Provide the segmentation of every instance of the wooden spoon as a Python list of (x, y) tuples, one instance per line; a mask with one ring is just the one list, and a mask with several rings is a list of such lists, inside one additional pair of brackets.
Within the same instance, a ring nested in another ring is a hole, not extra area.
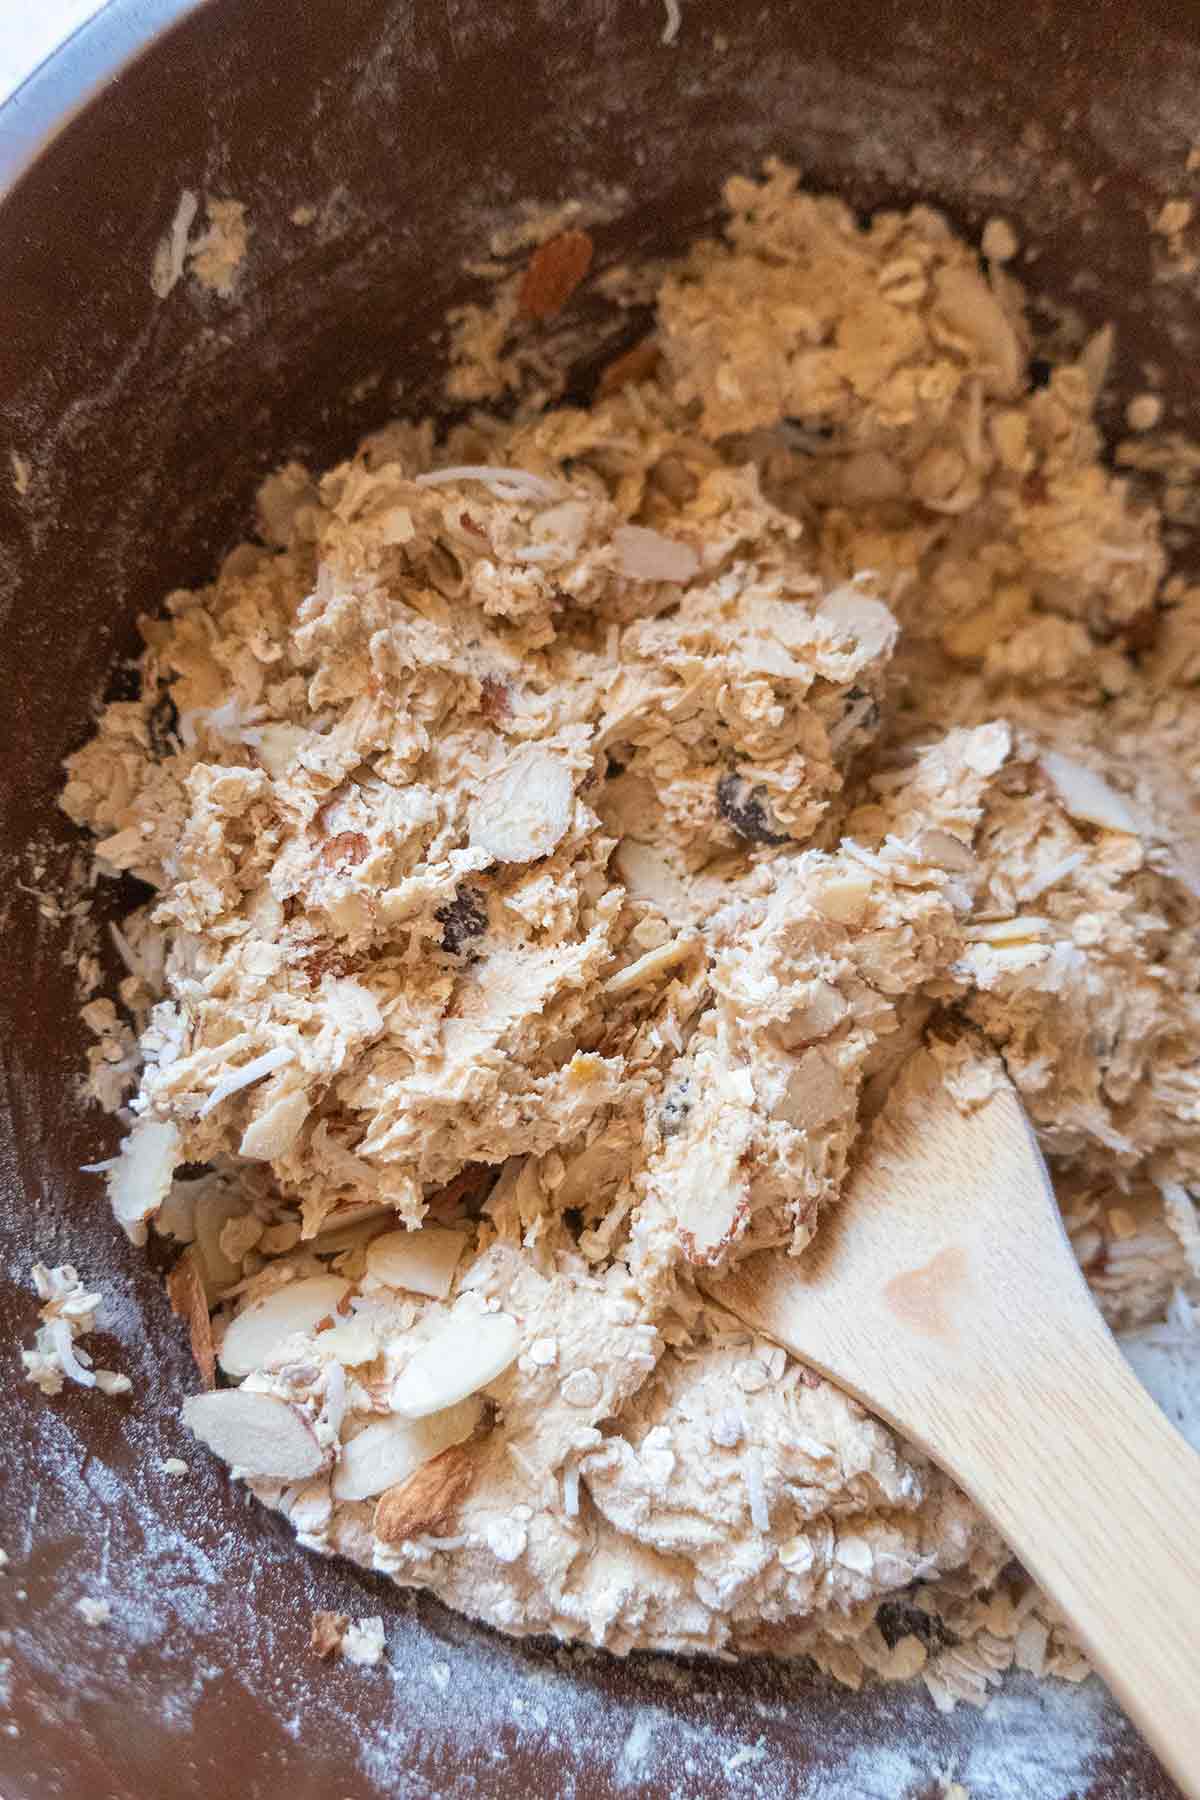
[(1070, 1620), (1098, 1669), (1189, 1797), (1200, 1796), (1200, 1458), (1176, 1432), (1125, 1364), (1088, 1291), (1069, 1246), (1040, 1152), (1016, 1095), (999, 1069), (978, 1065), (995, 1090), (978, 1109), (964, 1114), (951, 1098), (932, 1056), (924, 1052), (907, 1068), (872, 1130), (842, 1203), (823, 1220), (816, 1242), (799, 1260), (762, 1252), (705, 1290), (738, 1318), (827, 1375), (920, 1446), (963, 1487)]

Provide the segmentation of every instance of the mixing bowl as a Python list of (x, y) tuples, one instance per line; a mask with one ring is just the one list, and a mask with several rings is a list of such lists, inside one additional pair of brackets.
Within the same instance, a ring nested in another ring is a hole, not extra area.
[[(597, 265), (674, 251), (714, 222), (721, 180), (776, 153), (862, 208), (932, 198), (969, 232), (997, 212), (1012, 220), (1027, 251), (1015, 267), (1038, 298), (1118, 326), (1114, 407), (1155, 378), (1170, 398), (1171, 422), (1195, 429), (1196, 293), (1186, 265), (1156, 280), (1155, 215), (1200, 182), (1185, 166), (1200, 129), (1200, 8), (1171, 1), (844, 0), (839, 7), (682, 0), (678, 20), (657, 0), (206, 0), (114, 0), (0, 110), (0, 597), (3, 708), (0, 1194), (0, 1341), (8, 1385), (2, 1503), (0, 1790), (10, 1800), (49, 1796), (198, 1800), (221, 1794), (331, 1800), (458, 1795), (785, 1795), (797, 1800), (918, 1800), (959, 1779), (974, 1800), (1168, 1794), (1171, 1790), (1102, 1690), (1009, 1684), (988, 1712), (938, 1716), (921, 1688), (838, 1691), (798, 1670), (633, 1660), (504, 1641), (365, 1575), (309, 1556), (184, 1436), (176, 1412), (193, 1370), (154, 1269), (114, 1231), (98, 1181), (78, 1168), (111, 1152), (117, 1128), (78, 1097), (87, 1040), (75, 990), (82, 846), (54, 808), (61, 758), (83, 740), (99, 697), (120, 692), (139, 614), (207, 574), (248, 525), (256, 481), (288, 455), (327, 464), (388, 417), (437, 404), (448, 306), (483, 291), (464, 267), (527, 202), (598, 202)], [(97, 1358), (133, 1377), (128, 1399), (69, 1389), (50, 1401), (21, 1381), (17, 1347), (36, 1319), (29, 1266), (73, 1261), (110, 1302)], [(244, 201), (252, 236), (234, 300), (183, 281), (162, 299), (150, 284), (154, 254), (185, 190)], [(319, 1664), (307, 1648), (313, 1606), (386, 1618), (388, 1668)], [(593, 369), (643, 332), (646, 318), (590, 299), (577, 311), (572, 392), (586, 394)], [(104, 1595), (109, 1623), (87, 1625), (76, 1602)], [(97, 917), (120, 909), (120, 894), (96, 893)]]

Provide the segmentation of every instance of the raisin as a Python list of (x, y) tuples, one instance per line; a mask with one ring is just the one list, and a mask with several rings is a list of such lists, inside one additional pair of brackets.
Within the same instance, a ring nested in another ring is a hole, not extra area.
[(488, 923), (486, 899), (479, 890), (463, 884), (457, 888), (454, 900), (438, 910), (434, 916), (443, 927), (441, 947), (447, 954), (458, 955), (466, 943), (484, 934)]
[(749, 842), (764, 844), (781, 844), (789, 841), (787, 833), (781, 830), (771, 810), (765, 787), (761, 785), (752, 787), (744, 777), (731, 773), (721, 777), (717, 785), (717, 809), (738, 836)]
[(911, 1635), (916, 1637), (931, 1650), (941, 1649), (946, 1641), (946, 1635), (939, 1620), (904, 1599), (900, 1598), (882, 1603), (876, 1615), (876, 1622), (889, 1649), (893, 1649), (903, 1636)]
[(592, 240), (586, 232), (576, 229), (562, 233), (539, 246), (534, 252), (524, 274), (518, 297), (518, 309), (523, 316), (544, 321), (560, 312), (590, 270), (593, 253)]

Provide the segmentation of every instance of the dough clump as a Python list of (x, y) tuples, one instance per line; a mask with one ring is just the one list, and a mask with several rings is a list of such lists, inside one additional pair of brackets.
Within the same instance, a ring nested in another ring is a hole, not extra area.
[(120, 931), (125, 1015), (94, 1001), (96, 1094), (122, 1106), (128, 1137), (108, 1181), (125, 1229), (174, 1236), (192, 1265), (190, 1325), (243, 1382), (195, 1411), (263, 1500), (289, 1516), (303, 1544), (383, 1571), (499, 1628), (630, 1650), (808, 1653), (845, 1682), (924, 1671), (939, 1702), (980, 1698), (1009, 1663), (1079, 1676), (1083, 1659), (965, 1498), (916, 1449), (704, 1299), (695, 1277), (767, 1245), (801, 1256), (842, 1187), (854, 1141), (904, 1062), (924, 1044), (962, 1081), (954, 1033), (965, 1022), (998, 1048), (1040, 1134), (1080, 1257), (1114, 1325), (1150, 1321), (1200, 1276), (1193, 1188), (1200, 1140), (1200, 833), (1190, 772), (1200, 763), (1200, 592), (1166, 575), (1158, 513), (1104, 466), (1094, 416), (1103, 344), (1034, 383), (1021, 289), (924, 207), (869, 223), (774, 168), (727, 184), (728, 227), (664, 275), (653, 343), (591, 408), (387, 427), (322, 478), (290, 464), (262, 489), (259, 541), (145, 623), (141, 699), (113, 703), (69, 768), (64, 808), (96, 836), (99, 868), (153, 890)]

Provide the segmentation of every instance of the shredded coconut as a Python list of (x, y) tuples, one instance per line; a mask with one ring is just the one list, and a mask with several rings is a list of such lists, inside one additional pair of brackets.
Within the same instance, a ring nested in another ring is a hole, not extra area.
[(204, 1118), (226, 1099), (286, 1065), (295, 1059), (296, 1051), (289, 1046), (281, 1045), (264, 1053), (220, 1079), (199, 1109), (198, 1117)]
[(770, 1516), (764, 1486), (762, 1456), (755, 1446), (747, 1446), (744, 1452), (743, 1461), (746, 1484), (748, 1494), (751, 1523), (756, 1531), (766, 1533), (770, 1528)]
[(51, 1269), (39, 1262), (32, 1269), (33, 1284), (42, 1303), (33, 1348), (21, 1351), (27, 1379), (50, 1397), (62, 1391), (64, 1378), (86, 1387), (100, 1386), (106, 1394), (129, 1391), (129, 1379), (106, 1370), (92, 1371), (90, 1355), (77, 1345), (77, 1340), (96, 1329), (97, 1315), (102, 1302), (100, 1293), (87, 1291), (75, 1268), (65, 1264)]

